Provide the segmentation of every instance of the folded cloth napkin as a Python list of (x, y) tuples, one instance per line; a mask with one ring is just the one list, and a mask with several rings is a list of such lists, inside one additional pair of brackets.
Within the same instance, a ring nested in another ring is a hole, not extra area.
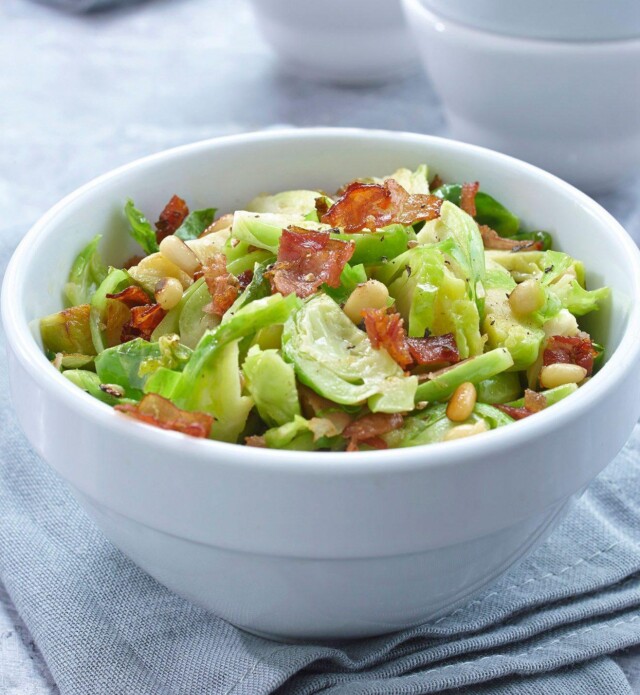
[[(30, 449), (18, 428), (8, 402), (6, 364), (1, 360), (0, 375), (0, 578), (43, 654), (62, 695), (190, 695), (197, 694), (260, 695), (278, 690), (299, 695), (316, 692), (374, 694), (434, 693), (462, 687), (460, 692), (509, 694), (632, 693), (627, 680), (608, 654), (640, 642), (640, 425), (621, 454), (590, 487), (572, 513), (537, 552), (462, 608), (419, 627), (389, 636), (333, 645), (275, 643), (247, 634), (169, 592), (114, 549), (79, 508), (63, 482)], [(3, 269), (9, 252), (0, 239), (0, 265)]]

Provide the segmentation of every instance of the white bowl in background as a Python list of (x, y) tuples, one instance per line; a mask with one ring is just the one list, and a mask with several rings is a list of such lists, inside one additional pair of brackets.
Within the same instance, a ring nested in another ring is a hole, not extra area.
[(584, 189), (595, 192), (614, 188), (640, 170), (640, 39), (603, 42), (560, 42), (513, 38), (468, 27), (430, 11), (421, 0), (402, 0), (426, 69), (439, 96), (453, 137), (513, 155), (546, 169)]
[[(19, 420), (33, 447), (69, 484), (78, 500), (116, 546), (163, 584), (242, 628), (283, 638), (355, 637), (389, 632), (444, 615), (501, 574), (544, 539), (576, 498), (622, 447), (640, 414), (640, 391), (637, 380), (640, 357), (640, 254), (629, 236), (605, 210), (576, 189), (537, 168), (495, 152), (452, 141), (422, 135), (344, 129), (269, 132), (216, 139), (160, 153), (111, 172), (80, 188), (50, 210), (25, 236), (7, 269), (2, 292), (2, 315), (7, 338), (11, 392)], [(60, 309), (62, 289), (73, 257), (94, 233), (103, 232), (105, 261), (119, 264), (133, 252), (121, 206), (131, 196), (142, 210), (159, 210), (174, 192), (184, 196), (194, 208), (214, 204), (224, 211), (237, 209), (259, 192), (309, 187), (331, 190), (356, 177), (386, 173), (423, 162), (448, 181), (476, 180), (531, 225), (552, 231), (558, 247), (585, 261), (588, 283), (612, 287), (612, 305), (593, 315), (587, 329), (608, 348), (606, 365), (574, 395), (538, 415), (474, 438), (413, 448), (357, 453), (300, 452), (260, 449), (196, 439), (136, 423), (82, 392), (48, 364), (37, 335), (37, 318)]]
[(446, 18), (477, 28), (511, 36), (570, 41), (597, 41), (636, 38), (640, 38), (640, 2), (636, 0), (454, 0), (421, 0), (427, 7)]
[(283, 68), (299, 76), (316, 80), (347, 85), (360, 85), (382, 83), (415, 69), (418, 59), (402, 10), (400, 0), (283, 0), (251, 0), (257, 23), (263, 36), (277, 55)]

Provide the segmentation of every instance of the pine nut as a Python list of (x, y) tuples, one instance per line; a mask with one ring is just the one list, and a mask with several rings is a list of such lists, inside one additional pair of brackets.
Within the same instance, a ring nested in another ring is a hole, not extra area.
[(534, 312), (542, 308), (546, 300), (545, 294), (543, 289), (539, 282), (535, 279), (528, 279), (516, 286), (509, 296), (509, 302), (513, 313), (519, 316), (525, 316)]
[(442, 441), (449, 441), (457, 439), (464, 438), (488, 431), (489, 428), (484, 420), (480, 420), (473, 424), (458, 425), (449, 430), (444, 437)]
[(216, 220), (203, 232), (201, 236), (204, 236), (208, 234), (228, 229), (232, 225), (233, 221), (233, 213), (229, 213), (222, 216)]
[(587, 370), (579, 365), (562, 363), (557, 363), (542, 367), (540, 374), (540, 384), (545, 388), (549, 389), (570, 383), (579, 383), (584, 380), (587, 375)]
[(194, 252), (178, 237), (171, 235), (164, 238), (160, 243), (160, 251), (165, 257), (191, 276), (200, 268), (201, 264)]
[(561, 309), (558, 314), (544, 323), (542, 327), (547, 337), (554, 336), (575, 336), (580, 332), (576, 318), (566, 309)]
[(475, 387), (472, 382), (465, 382), (456, 388), (449, 401), (446, 411), (447, 417), (454, 422), (462, 422), (468, 419), (471, 415), (475, 406), (477, 395)]
[(103, 392), (116, 398), (121, 398), (125, 396), (125, 389), (121, 386), (117, 384), (100, 384), (100, 388)]
[(175, 307), (181, 301), (183, 294), (183, 287), (178, 279), (171, 277), (167, 277), (158, 281), (156, 285), (154, 295), (157, 303), (166, 311), (168, 311)]
[(371, 308), (376, 309), (386, 308), (389, 297), (388, 289), (384, 284), (376, 280), (370, 280), (360, 284), (355, 288), (347, 300), (343, 310), (353, 323), (358, 324), (362, 321), (362, 310)]

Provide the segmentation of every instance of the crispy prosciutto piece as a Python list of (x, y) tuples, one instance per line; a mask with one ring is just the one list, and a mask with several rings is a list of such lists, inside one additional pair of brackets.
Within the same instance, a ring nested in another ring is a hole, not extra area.
[(137, 266), (144, 257), (145, 256), (139, 255), (134, 255), (127, 259), (123, 265), (123, 269), (127, 270), (134, 266)]
[(543, 250), (543, 244), (541, 241), (508, 239), (500, 236), (494, 229), (486, 225), (480, 225), (479, 228), (485, 249), (494, 250), (509, 250), (513, 252), (522, 251)]
[(132, 307), (130, 319), (124, 326), (122, 330), (121, 339), (123, 343), (138, 337), (148, 341), (151, 337), (152, 333), (165, 316), (167, 312), (158, 304), (147, 304), (139, 306)]
[(156, 236), (158, 243), (167, 236), (174, 234), (181, 225), (189, 213), (189, 209), (185, 201), (176, 195), (174, 195), (167, 204), (161, 213), (156, 225)]
[(430, 190), (433, 191), (442, 186), (444, 182), (438, 174), (436, 174), (430, 184)]
[(370, 308), (362, 311), (365, 325), (365, 329), (373, 347), (377, 349), (384, 348), (395, 361), (404, 369), (412, 363), (413, 359), (407, 341), (403, 320), (398, 313), (388, 313), (386, 309), (374, 309)]
[(460, 357), (453, 332), (439, 336), (432, 336), (421, 338), (407, 338), (406, 342), (411, 356), (414, 363), (419, 366), (442, 367), (454, 364), (460, 361)]
[(109, 299), (114, 299), (123, 303), (130, 308), (137, 306), (149, 304), (149, 296), (139, 286), (131, 285), (118, 293), (105, 295)]
[(596, 354), (590, 337), (586, 333), (581, 333), (575, 337), (557, 336), (552, 336), (548, 339), (546, 347), (543, 353), (543, 364), (547, 366), (552, 364), (561, 363), (576, 364), (586, 369), (588, 377), (592, 374), (594, 358)]
[(519, 420), (529, 416), (533, 414), (533, 412), (523, 406), (517, 407), (499, 404), (498, 403), (495, 407), (511, 417), (515, 420)]
[(211, 415), (199, 412), (191, 412), (180, 409), (167, 399), (156, 394), (151, 393), (144, 396), (138, 404), (121, 404), (115, 406), (115, 410), (146, 423), (160, 428), (180, 432), (195, 437), (208, 438), (214, 419)]
[(526, 388), (524, 396), (524, 405), (517, 407), (506, 405), (497, 404), (496, 407), (514, 419), (519, 420), (541, 411), (547, 407), (547, 401), (544, 395)]
[(438, 336), (432, 336), (421, 338), (407, 338), (404, 328), (403, 320), (398, 313), (389, 312), (384, 309), (363, 309), (362, 314), (364, 319), (365, 329), (374, 349), (385, 348), (392, 358), (404, 369), (413, 366), (444, 367), (460, 362), (460, 357), (453, 333)]
[(219, 316), (223, 316), (239, 295), (240, 289), (238, 279), (226, 270), (226, 257), (221, 252), (213, 256), (203, 267), (203, 273), (207, 287), (212, 298), (212, 302), (204, 308), (205, 312)]
[(477, 213), (475, 200), (479, 187), (479, 182), (475, 182), (473, 183), (465, 183), (462, 185), (461, 192), (460, 206), (462, 210), (474, 218)]
[(285, 295), (294, 293), (301, 298), (311, 296), (324, 282), (331, 287), (338, 287), (340, 283), (340, 276), (344, 267), (354, 253), (355, 243), (331, 239), (330, 233), (322, 231), (312, 231), (292, 226), (282, 232), (277, 260), (273, 267), (264, 274), (268, 277), (273, 292), (279, 292)]
[(241, 273), (237, 276), (238, 286), (241, 291), (245, 289), (250, 284), (252, 280), (254, 275), (253, 270), (246, 270)]
[[(121, 343), (140, 337), (146, 340), (150, 339), (152, 333), (166, 314), (159, 304), (150, 304), (149, 296), (140, 287), (132, 285), (115, 294), (107, 294), (107, 298), (118, 301), (118, 305), (108, 305), (106, 324), (108, 333), (112, 324), (111, 333), (119, 324), (120, 330), (119, 336)], [(123, 306), (131, 310), (125, 314), (126, 309), (115, 311), (115, 306)]]
[(410, 194), (393, 179), (388, 179), (382, 184), (367, 184), (356, 182), (350, 184), (332, 207), (321, 217), (321, 221), (335, 227), (342, 227), (348, 233), (358, 232), (364, 229), (376, 229), (394, 223), (409, 225), (417, 221), (434, 219), (439, 216), (442, 200), (430, 194)]
[(319, 220), (328, 212), (329, 207), (326, 199), (324, 196), (320, 196), (315, 199), (315, 207), (317, 214)]
[(547, 407), (547, 398), (542, 394), (526, 388), (524, 396), (524, 407), (533, 413), (539, 412)]
[(403, 426), (403, 416), (398, 413), (370, 413), (356, 420), (348, 425), (342, 433), (345, 438), (350, 440), (346, 451), (357, 451), (359, 442), (378, 448), (387, 448), (387, 444), (380, 436)]

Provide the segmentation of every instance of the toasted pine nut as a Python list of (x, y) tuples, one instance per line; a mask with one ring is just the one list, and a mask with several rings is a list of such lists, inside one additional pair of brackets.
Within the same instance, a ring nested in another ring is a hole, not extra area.
[(570, 383), (579, 383), (584, 380), (587, 375), (587, 370), (579, 365), (562, 363), (557, 363), (542, 367), (540, 374), (540, 384), (545, 388), (549, 389)]
[(199, 269), (201, 264), (194, 252), (178, 237), (171, 235), (164, 238), (160, 243), (160, 251), (165, 257), (191, 276)]
[(547, 337), (554, 336), (575, 336), (580, 332), (576, 318), (566, 309), (561, 309), (558, 314), (544, 323), (542, 327)]
[(488, 431), (489, 428), (484, 420), (478, 420), (476, 423), (472, 424), (457, 425), (447, 432), (442, 441), (449, 441), (457, 439), (464, 438)]
[(125, 389), (121, 386), (117, 384), (100, 384), (100, 389), (105, 393), (112, 396), (117, 398), (121, 398), (125, 396)]
[(472, 382), (465, 382), (456, 388), (449, 401), (446, 411), (447, 417), (454, 422), (462, 422), (468, 419), (471, 415), (475, 406), (477, 395), (475, 387)]
[(345, 313), (355, 324), (359, 324), (362, 320), (362, 310), (371, 308), (376, 309), (386, 308), (389, 295), (387, 287), (383, 283), (372, 279), (358, 285), (353, 291), (346, 302), (343, 309)]
[(168, 311), (176, 306), (182, 298), (183, 294), (183, 287), (178, 279), (171, 277), (165, 277), (158, 281), (155, 287), (154, 295), (157, 303), (166, 311)]
[(516, 286), (509, 296), (509, 303), (514, 314), (521, 316), (525, 316), (542, 308), (546, 300), (544, 291), (539, 282), (535, 279), (530, 278)]
[(201, 235), (201, 236), (227, 229), (232, 225), (233, 221), (233, 213), (228, 213), (215, 220)]

